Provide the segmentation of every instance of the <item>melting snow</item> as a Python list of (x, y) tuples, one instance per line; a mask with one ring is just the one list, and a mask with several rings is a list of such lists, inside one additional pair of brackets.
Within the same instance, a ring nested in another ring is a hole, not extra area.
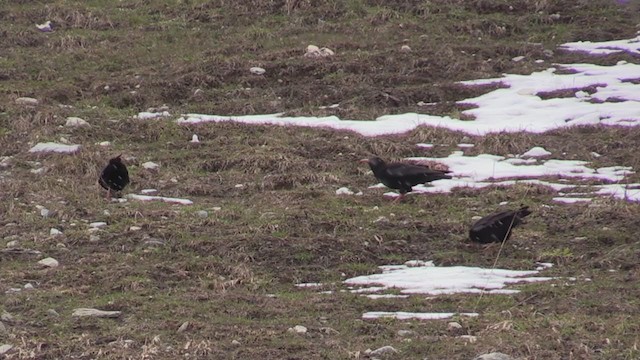
[(533, 148), (526, 152), (522, 154), (522, 157), (544, 157), (552, 154), (548, 151), (542, 147), (533, 147)]
[(640, 35), (632, 39), (619, 40), (600, 42), (582, 41), (567, 43), (560, 45), (560, 49), (571, 51), (585, 52), (596, 55), (622, 52), (626, 52), (637, 55), (640, 54)]
[(186, 199), (166, 197), (157, 196), (141, 195), (133, 194), (129, 194), (126, 196), (130, 199), (144, 201), (161, 201), (171, 203), (175, 203), (185, 205), (190, 205), (194, 203), (190, 200)]
[(426, 313), (402, 312), (367, 312), (362, 315), (363, 319), (391, 318), (402, 320), (411, 319), (430, 320), (447, 319), (457, 315), (470, 317), (474, 317), (478, 316), (478, 313)]
[(505, 289), (506, 285), (525, 282), (538, 282), (551, 280), (551, 277), (534, 277), (539, 271), (520, 271), (497, 269), (487, 269), (476, 267), (455, 266), (451, 267), (428, 266), (420, 267), (411, 267), (404, 265), (389, 265), (380, 267), (384, 273), (356, 277), (345, 280), (345, 284), (364, 286), (356, 292), (363, 292), (372, 287), (377, 291), (392, 289), (400, 289), (401, 294), (426, 294), (433, 295), (467, 293), (479, 293), (484, 292), (492, 294), (504, 294), (517, 293), (519, 290)]
[(73, 153), (79, 150), (80, 145), (67, 145), (58, 143), (50, 142), (45, 143), (39, 143), (32, 147), (29, 152), (33, 153), (38, 152), (45, 152), (66, 153)]
[(172, 116), (171, 115), (168, 111), (163, 111), (161, 112), (141, 112), (136, 116), (135, 117), (142, 120), (159, 118)]

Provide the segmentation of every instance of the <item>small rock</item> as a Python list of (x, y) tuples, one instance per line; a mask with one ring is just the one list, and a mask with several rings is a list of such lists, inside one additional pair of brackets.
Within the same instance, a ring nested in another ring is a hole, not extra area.
[(391, 346), (384, 346), (375, 350), (369, 350), (364, 352), (371, 357), (378, 356), (387, 356), (398, 353), (398, 350), (397, 350)]
[(198, 143), (200, 142), (198, 136), (199, 135), (193, 134), (192, 138), (190, 142), (193, 143)]
[(87, 127), (91, 125), (88, 122), (81, 118), (77, 117), (68, 117), (66, 120), (65, 126), (70, 127)]
[(235, 340), (232, 340), (231, 344), (235, 346), (240, 346), (241, 344), (239, 341), (234, 339)]
[(474, 216), (471, 218), (474, 222), (475, 221), (479, 220), (483, 217), (481, 216), (475, 215), (477, 216)]
[(514, 360), (514, 358), (508, 355), (502, 353), (496, 352), (492, 353), (481, 355), (473, 359), (474, 360)]
[(342, 187), (336, 190), (336, 195), (352, 195), (355, 193), (348, 188), (346, 187)]
[(48, 309), (47, 312), (48, 315), (55, 316), (55, 317), (59, 316), (59, 314), (56, 310), (52, 309)]
[(112, 318), (116, 318), (122, 315), (122, 311), (106, 311), (90, 308), (78, 308), (73, 310), (72, 316), (77, 317), (91, 317)]
[(458, 336), (458, 338), (462, 339), (472, 344), (477, 342), (477, 338), (476, 336), (468, 335), (460, 335), (462, 336)]
[(398, 330), (397, 334), (399, 335), (397, 336), (406, 337), (413, 336), (414, 334), (414, 332), (410, 330)]
[(28, 97), (20, 97), (15, 100), (15, 103), (19, 105), (31, 106), (35, 106), (38, 105), (39, 101), (37, 99)]
[(99, 142), (98, 145), (103, 147), (107, 147), (111, 145), (111, 142), (107, 141), (102, 141), (104, 142)]
[(62, 235), (62, 232), (59, 230), (55, 228), (51, 228), (50, 230), (50, 234), (51, 236), (55, 236)]
[(43, 218), (47, 218), (51, 215), (51, 211), (45, 208), (42, 208), (40, 211), (40, 213)]
[(201, 218), (207, 218), (209, 214), (208, 213), (208, 212), (204, 210), (201, 210), (196, 212), (197, 216)]
[(9, 248), (13, 248), (18, 247), (19, 244), (17, 240), (14, 240), (7, 242), (6, 247)]
[(10, 351), (13, 347), (14, 346), (7, 344), (5, 344), (0, 346), (0, 355), (3, 355)]
[(221, 209), (221, 207), (213, 207), (212, 210), (215, 211), (220, 211)]
[(89, 226), (91, 228), (101, 228), (107, 226), (107, 223), (105, 222), (92, 222), (94, 223), (90, 223)]
[(549, 15), (549, 19), (554, 20), (559, 20), (561, 17), (562, 16), (558, 13), (553, 14)]
[(0, 320), (0, 334), (6, 333), (7, 330), (5, 325)]
[(46, 20), (43, 24), (35, 24), (36, 28), (42, 32), (52, 32), (53, 30), (51, 25), (51, 21)]
[(452, 331), (463, 328), (462, 327), (462, 325), (457, 322), (449, 322), (447, 326), (448, 330), (451, 331)]
[(401, 52), (410, 52), (413, 50), (407, 45), (402, 45), (400, 49)]
[(546, 50), (543, 50), (543, 54), (547, 57), (552, 57), (554, 54), (553, 50), (548, 49), (544, 49)]
[(90, 234), (89, 241), (92, 242), (96, 242), (100, 241), (100, 237), (98, 235), (92, 234), (91, 236)]
[(165, 244), (166, 243), (162, 240), (154, 238), (149, 238), (148, 240), (144, 241), (144, 245), (152, 247), (160, 246), (164, 246)]
[(519, 56), (512, 58), (512, 61), (517, 62), (523, 61), (522, 60), (526, 57), (522, 56)]
[(322, 327), (318, 330), (320, 330), (320, 332), (330, 335), (336, 335), (340, 333), (336, 330), (330, 327)]
[(189, 321), (186, 321), (181, 324), (182, 325), (178, 328), (177, 332), (180, 333), (184, 332), (188, 329), (190, 325)]
[(151, 162), (150, 161), (142, 164), (143, 168), (147, 169), (148, 170), (155, 170), (160, 167), (159, 166), (159, 165), (153, 162)]
[(34, 288), (34, 286), (30, 283), (25, 284), (23, 287), (25, 290), (33, 290)]
[(128, 229), (131, 231), (138, 231), (142, 229), (141, 227), (137, 226), (132, 226)]
[(59, 266), (59, 262), (55, 259), (50, 257), (48, 257), (39, 261), (38, 260), (38, 264), (43, 266), (45, 267), (54, 268)]
[(303, 334), (307, 333), (308, 329), (304, 326), (300, 325), (297, 325), (292, 328), (289, 328), (288, 331), (291, 332), (299, 334)]
[(262, 75), (267, 71), (263, 68), (259, 67), (251, 67), (249, 71), (253, 74), (258, 75)]

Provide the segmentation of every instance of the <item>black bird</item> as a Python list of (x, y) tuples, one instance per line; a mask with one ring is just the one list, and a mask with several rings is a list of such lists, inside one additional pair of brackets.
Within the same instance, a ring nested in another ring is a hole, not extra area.
[(513, 228), (522, 223), (524, 217), (528, 216), (531, 212), (528, 208), (528, 206), (523, 206), (517, 210), (508, 210), (494, 213), (480, 219), (474, 223), (469, 232), (469, 237), (471, 241), (484, 244), (495, 242), (500, 243), (509, 239)]
[(118, 192), (124, 189), (126, 185), (130, 182), (127, 168), (121, 158), (122, 154), (109, 160), (109, 163), (102, 171), (98, 181), (101, 187), (107, 190), (107, 198), (110, 198), (112, 192)]
[(413, 186), (442, 179), (451, 179), (451, 176), (447, 175), (448, 171), (443, 171), (431, 169), (425, 166), (402, 163), (387, 163), (377, 156), (372, 158), (359, 160), (363, 163), (368, 163), (376, 178), (386, 186), (390, 188), (399, 190), (400, 196), (396, 201), (402, 199), (406, 193), (411, 192)]

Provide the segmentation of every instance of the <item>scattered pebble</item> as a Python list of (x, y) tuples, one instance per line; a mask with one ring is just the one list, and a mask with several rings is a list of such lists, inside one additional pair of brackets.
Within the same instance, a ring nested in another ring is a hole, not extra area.
[(14, 240), (7, 242), (6, 247), (9, 248), (13, 248), (18, 247), (19, 244), (17, 240)]
[(241, 344), (239, 341), (234, 339), (235, 340), (232, 340), (231, 344), (235, 346), (240, 346)]
[(73, 153), (78, 151), (80, 149), (80, 145), (68, 145), (51, 142), (45, 143), (39, 143), (32, 147), (29, 151), (30, 153), (41, 152), (69, 153)]
[(96, 242), (100, 241), (100, 237), (98, 235), (92, 234), (91, 236), (90, 234), (89, 241), (92, 242)]
[(50, 234), (51, 236), (55, 236), (62, 235), (62, 232), (59, 230), (55, 228), (51, 228), (50, 230)]
[(193, 143), (198, 143), (200, 142), (198, 136), (199, 135), (193, 134), (192, 138), (190, 142)]
[(410, 330), (398, 330), (397, 334), (399, 335), (397, 336), (406, 337), (413, 336), (415, 334), (414, 331)]
[(335, 55), (334, 51), (326, 47), (320, 48), (318, 46), (312, 45), (308, 45), (305, 52), (304, 57), (311, 58), (320, 58), (327, 57)]
[(91, 228), (101, 228), (107, 226), (107, 223), (105, 222), (93, 222), (89, 224), (90, 229)]
[(177, 332), (180, 333), (184, 332), (189, 329), (190, 323), (189, 321), (186, 321), (181, 324), (182, 325), (178, 328)]
[(512, 58), (512, 61), (517, 62), (523, 61), (522, 60), (526, 57), (522, 56), (519, 56)]
[(81, 118), (77, 117), (68, 117), (66, 120), (65, 126), (70, 127), (86, 127), (91, 125), (88, 122)]
[(59, 266), (59, 262), (55, 259), (50, 257), (48, 257), (39, 261), (38, 260), (38, 264), (43, 266), (45, 267), (54, 268)]
[(15, 103), (19, 105), (31, 106), (35, 106), (38, 105), (39, 101), (37, 99), (28, 97), (20, 97), (15, 100)]
[(471, 344), (475, 343), (477, 342), (477, 338), (476, 336), (468, 335), (462, 335), (457, 337), (466, 341)]
[(107, 147), (111, 145), (111, 142), (107, 141), (102, 141), (104, 142), (99, 142), (97, 145), (104, 147)]
[(262, 75), (267, 71), (263, 68), (259, 67), (252, 67), (248, 70), (253, 74), (258, 75)]
[(30, 283), (25, 284), (23, 287), (25, 290), (33, 290), (34, 288), (34, 286)]
[(52, 32), (53, 30), (51, 25), (51, 21), (46, 20), (43, 24), (35, 24), (36, 28), (42, 32)]
[(474, 360), (514, 360), (514, 358), (508, 355), (502, 353), (496, 352), (492, 353), (481, 355), (473, 359)]
[(142, 229), (141, 227), (137, 226), (132, 226), (128, 229), (131, 231), (138, 231)]
[(390, 346), (384, 346), (374, 350), (367, 349), (364, 353), (371, 357), (380, 356), (387, 356), (395, 354), (399, 353), (398, 352), (394, 347)]
[(49, 217), (51, 213), (50, 210), (46, 209), (47, 208), (44, 208), (40, 209), (40, 214), (43, 218), (47, 218)]
[(447, 325), (447, 329), (450, 331), (454, 331), (462, 328), (462, 325), (457, 322), (449, 322)]
[(355, 193), (346, 187), (342, 187), (336, 190), (336, 195), (352, 195)]
[(56, 310), (52, 309), (48, 309), (47, 312), (47, 314), (53, 316), (57, 316), (55, 317), (59, 316), (59, 314)]
[(208, 212), (204, 210), (201, 210), (196, 212), (197, 216), (201, 218), (207, 218), (209, 214), (208, 213)]
[(591, 156), (594, 156), (592, 157), (598, 158), (602, 156), (602, 155), (596, 152), (591, 152)]
[(299, 334), (303, 334), (307, 333), (308, 329), (304, 326), (300, 325), (297, 325), (292, 328), (290, 328), (289, 327), (288, 332), (291, 332)]
[(402, 45), (400, 49), (401, 52), (410, 52), (413, 50), (407, 45)]
[(0, 346), (0, 355), (3, 355), (10, 351), (13, 347), (14, 346), (7, 344), (5, 344)]
[[(158, 112), (141, 112), (133, 117), (142, 120), (150, 119), (154, 119), (171, 116), (171, 114), (167, 111), (162, 111)], [(134, 94), (137, 92), (133, 91), (130, 93)]]
[(78, 308), (73, 310), (72, 317), (91, 317), (112, 318), (116, 318), (122, 315), (122, 311), (106, 311), (90, 308)]
[(149, 161), (142, 164), (143, 168), (147, 169), (148, 170), (155, 170), (159, 168), (159, 165), (153, 162)]

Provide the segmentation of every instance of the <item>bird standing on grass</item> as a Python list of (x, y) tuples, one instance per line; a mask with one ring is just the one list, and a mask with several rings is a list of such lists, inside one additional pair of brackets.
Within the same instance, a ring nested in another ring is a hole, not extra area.
[(399, 190), (400, 196), (396, 201), (401, 200), (407, 192), (411, 192), (413, 186), (430, 182), (442, 179), (451, 179), (451, 176), (447, 175), (448, 171), (443, 171), (431, 169), (425, 166), (402, 163), (387, 163), (379, 157), (371, 157), (373, 158), (359, 160), (363, 163), (368, 163), (375, 177), (385, 185), (390, 188)]
[(127, 168), (121, 158), (122, 154), (117, 157), (110, 159), (108, 164), (102, 171), (98, 181), (101, 187), (107, 190), (106, 198), (110, 200), (112, 192), (118, 192), (124, 189), (127, 184), (129, 184), (129, 176)]
[(528, 216), (531, 212), (528, 208), (528, 206), (523, 206), (517, 210), (508, 210), (494, 213), (484, 217), (474, 223), (469, 232), (469, 237), (471, 241), (484, 244), (492, 243), (494, 242), (501, 243), (509, 239), (513, 228), (522, 223), (524, 217)]

